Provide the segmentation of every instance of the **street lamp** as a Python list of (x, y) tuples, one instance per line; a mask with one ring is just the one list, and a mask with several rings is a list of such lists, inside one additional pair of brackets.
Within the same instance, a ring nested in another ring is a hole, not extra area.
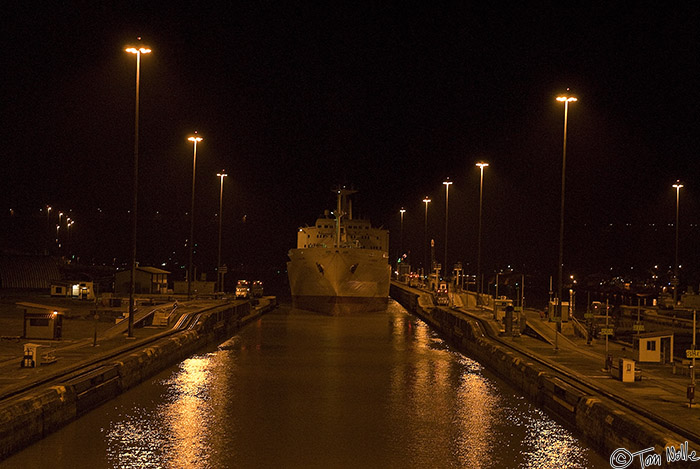
[(139, 136), (139, 101), (140, 79), (140, 59), (142, 54), (147, 54), (151, 52), (150, 48), (140, 47), (127, 47), (125, 51), (136, 55), (136, 75), (135, 108), (134, 145), (133, 183), (132, 222), (132, 238), (131, 269), (129, 299), (128, 333), (127, 338), (134, 338), (133, 333), (134, 300), (135, 286), (136, 256), (137, 222), (138, 184), (138, 164)]
[(448, 179), (442, 183), (445, 185), (446, 193), (446, 201), (445, 224), (445, 247), (444, 263), (445, 263), (443, 272), (445, 277), (447, 277), (448, 267), (447, 257), (448, 225), (448, 212), (449, 190), (449, 186), (453, 183)]
[(217, 175), (220, 179), (220, 187), (219, 210), (219, 222), (218, 245), (217, 270), (217, 283), (219, 292), (223, 292), (223, 276), (221, 272), (221, 250), (222, 228), (222, 212), (223, 192), (224, 178), (227, 177), (227, 174), (222, 172), (223, 173), (217, 173)]
[(66, 251), (68, 255), (69, 260), (71, 256), (70, 250), (71, 248), (71, 232), (70, 228), (74, 223), (74, 221), (67, 217), (66, 222)]
[(677, 293), (679, 281), (678, 276), (678, 268), (679, 262), (678, 258), (679, 246), (679, 196), (680, 190), (683, 186), (678, 180), (673, 186), (676, 190), (676, 217), (675, 244), (675, 251), (674, 274), (674, 280), (673, 278), (674, 290), (673, 298), (674, 304), (674, 308), (677, 303)]
[(190, 216), (191, 220), (189, 244), (189, 255), (188, 278), (188, 300), (191, 300), (191, 292), (193, 268), (193, 251), (194, 241), (193, 237), (194, 231), (194, 212), (195, 190), (196, 159), (197, 151), (197, 143), (203, 140), (195, 130), (195, 135), (188, 138), (188, 141), (193, 142), (193, 163), (192, 180), (191, 207)]
[(428, 243), (427, 238), (428, 240), (428, 205), (432, 200), (427, 196), (422, 200), (425, 204), (425, 225), (424, 246), (425, 252), (424, 254), (425, 262), (424, 266), (428, 267), (428, 255), (429, 257)]
[(562, 161), (561, 192), (560, 219), (559, 247), (558, 266), (558, 280), (557, 313), (555, 318), (556, 322), (555, 345), (555, 350), (558, 350), (558, 333), (561, 333), (562, 309), (561, 311), (563, 280), (563, 254), (564, 232), (565, 185), (566, 155), (568, 112), (569, 103), (578, 101), (575, 97), (565, 96), (560, 96), (555, 99), (564, 103), (565, 107), (564, 112), (563, 156)]
[(46, 243), (46, 253), (48, 256), (50, 249), (52, 231), (51, 233), (50, 213), (52, 209), (53, 208), (49, 205), (46, 206), (47, 218), (47, 222)]
[(404, 213), (407, 211), (402, 207), (400, 210), (400, 251), (399, 255), (403, 257), (403, 231)]
[(476, 164), (480, 169), (480, 181), (479, 204), (479, 219), (478, 226), (477, 271), (477, 305), (479, 301), (479, 295), (481, 292), (481, 251), (482, 229), (482, 211), (483, 189), (483, 184), (484, 168), (490, 164), (484, 162), (480, 162)]

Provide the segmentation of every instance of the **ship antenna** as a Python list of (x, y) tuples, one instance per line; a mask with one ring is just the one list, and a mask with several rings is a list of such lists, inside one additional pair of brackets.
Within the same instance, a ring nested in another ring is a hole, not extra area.
[[(336, 218), (336, 247), (340, 247), (341, 229), (341, 217), (347, 214), (344, 211), (348, 202), (348, 196), (358, 191), (351, 189), (347, 189), (344, 187), (339, 187), (333, 191), (337, 193), (337, 206), (336, 210), (334, 214)], [(352, 215), (350, 215), (350, 219), (352, 219)], [(351, 205), (350, 208), (351, 211)]]

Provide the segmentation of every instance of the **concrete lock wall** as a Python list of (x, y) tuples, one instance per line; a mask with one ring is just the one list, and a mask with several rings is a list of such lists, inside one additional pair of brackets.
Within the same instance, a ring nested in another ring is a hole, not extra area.
[[(0, 462), (12, 454), (37, 441), (98, 406), (165, 369), (193, 354), (198, 350), (229, 337), (245, 324), (258, 318), (264, 311), (251, 314), (250, 303), (238, 305), (229, 305), (209, 311), (196, 328), (179, 332), (119, 357), (70, 376), (59, 386), (41, 387), (5, 401), (0, 406)], [(274, 307), (276, 301), (272, 301), (268, 309)]]
[[(561, 420), (574, 427), (588, 441), (604, 454), (611, 454), (616, 448), (626, 448), (633, 452), (652, 447), (660, 454), (669, 445), (677, 445), (687, 439), (630, 410), (625, 408), (602, 396), (594, 396), (578, 388), (574, 382), (567, 382), (566, 376), (558, 376), (552, 371), (522, 355), (505, 347), (492, 337), (498, 337), (498, 331), (488, 331), (489, 325), (472, 318), (462, 318), (463, 314), (451, 310), (420, 306), (417, 294), (393, 284), (390, 289), (390, 296), (411, 312), (425, 321), (458, 349), (500, 375), (536, 404), (554, 414)], [(672, 467), (685, 467), (683, 462), (675, 462)]]
[(0, 407), (0, 461), (14, 452), (42, 438), (74, 419), (77, 414), (75, 396), (63, 386), (50, 387), (13, 400), (14, 402)]

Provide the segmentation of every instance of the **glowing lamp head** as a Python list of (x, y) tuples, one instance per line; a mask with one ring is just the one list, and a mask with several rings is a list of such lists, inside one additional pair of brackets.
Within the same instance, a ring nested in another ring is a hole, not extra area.
[(443, 182), (443, 186), (444, 185), (448, 186), (452, 184), (452, 180), (451, 182), (448, 177), (447, 180)]
[(683, 187), (684, 187), (681, 183), (680, 185), (680, 181), (677, 181), (672, 187), (676, 188), (676, 190), (678, 190)]
[(431, 202), (431, 199), (426, 196), (423, 200), (423, 202), (427, 204)]
[(188, 140), (196, 143), (200, 142), (204, 139), (202, 137), (196, 136), (192, 136), (188, 138)]
[(576, 102), (578, 98), (566, 96), (560, 96), (556, 98), (557, 101), (564, 102)]
[(476, 163), (476, 166), (480, 167), (482, 169), (488, 166), (489, 166), (489, 164), (484, 162), (478, 162), (480, 163)]
[(129, 47), (125, 49), (125, 51), (134, 54), (146, 54), (151, 52), (151, 49), (143, 47), (138, 48), (138, 49), (134, 47)]

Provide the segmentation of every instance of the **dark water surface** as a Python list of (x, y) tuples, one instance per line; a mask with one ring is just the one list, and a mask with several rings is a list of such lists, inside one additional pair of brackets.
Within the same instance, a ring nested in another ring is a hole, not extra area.
[(282, 307), (251, 324), (218, 349), (193, 356), (1, 463), (0, 467), (107, 468), (231, 468), (337, 467), (420, 468), (464, 467), (475, 468), (582, 468), (609, 467), (608, 462), (568, 431), (474, 361), (452, 350), (426, 326), (393, 301), (386, 313), (349, 317), (326, 317)]

